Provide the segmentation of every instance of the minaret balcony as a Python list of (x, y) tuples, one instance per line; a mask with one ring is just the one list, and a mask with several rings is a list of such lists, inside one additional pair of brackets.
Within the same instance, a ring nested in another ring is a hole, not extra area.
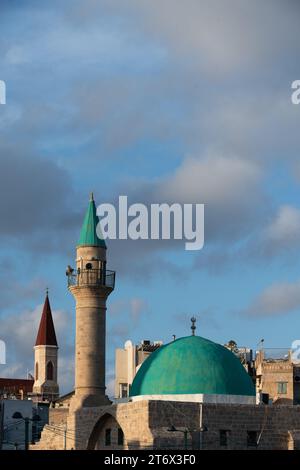
[(78, 269), (76, 273), (67, 273), (68, 279), (68, 287), (75, 286), (94, 286), (107, 287), (113, 290), (115, 285), (115, 271), (106, 270), (100, 269), (86, 269), (82, 270)]

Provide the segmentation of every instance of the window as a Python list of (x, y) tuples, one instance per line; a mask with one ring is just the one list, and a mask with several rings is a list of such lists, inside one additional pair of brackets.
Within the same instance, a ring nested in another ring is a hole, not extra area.
[(118, 428), (118, 445), (123, 446), (124, 442), (124, 434), (121, 428)]
[(36, 363), (35, 368), (35, 380), (38, 380), (38, 363)]
[(277, 393), (280, 394), (287, 394), (287, 382), (277, 382)]
[(250, 447), (256, 447), (257, 445), (257, 431), (247, 431), (247, 446)]
[(229, 431), (227, 430), (220, 430), (219, 432), (220, 442), (220, 446), (227, 446), (228, 444), (228, 439)]
[(128, 395), (128, 387), (126, 383), (120, 383), (120, 398), (126, 398)]
[(47, 380), (53, 380), (53, 364), (50, 360), (47, 364), (46, 375)]
[(110, 446), (111, 444), (111, 429), (105, 429), (105, 446)]
[(93, 269), (92, 268), (92, 263), (87, 263), (86, 265), (86, 269), (89, 270)]

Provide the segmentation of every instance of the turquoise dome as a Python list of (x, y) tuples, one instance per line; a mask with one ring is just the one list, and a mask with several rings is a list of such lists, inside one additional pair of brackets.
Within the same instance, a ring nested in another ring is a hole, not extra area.
[(199, 336), (190, 336), (181, 338), (160, 347), (143, 362), (135, 377), (130, 390), (130, 396), (147, 395), (180, 394), (215, 394), (255, 396), (255, 390), (252, 380), (237, 357), (225, 347)]

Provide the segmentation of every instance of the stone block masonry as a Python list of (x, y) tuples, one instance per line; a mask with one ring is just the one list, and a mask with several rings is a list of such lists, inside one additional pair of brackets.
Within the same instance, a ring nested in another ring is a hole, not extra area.
[[(43, 430), (41, 442), (34, 448), (45, 449), (134, 449), (183, 449), (185, 444), (183, 431), (187, 430), (187, 441), (189, 449), (198, 449), (200, 444), (200, 403), (145, 400), (112, 405), (103, 407), (95, 407), (83, 408), (74, 412), (69, 412), (66, 423), (66, 433), (64, 434), (65, 425), (64, 420), (66, 415), (55, 413), (50, 418), (51, 423)], [(203, 426), (205, 430), (202, 434), (202, 448), (214, 450), (284, 450), (298, 448), (300, 440), (300, 406), (251, 405), (214, 404), (204, 403), (202, 407)], [(173, 426), (178, 432), (169, 432)], [(122, 444), (120, 438), (120, 432), (123, 437)], [(109, 432), (110, 439), (106, 438)]]

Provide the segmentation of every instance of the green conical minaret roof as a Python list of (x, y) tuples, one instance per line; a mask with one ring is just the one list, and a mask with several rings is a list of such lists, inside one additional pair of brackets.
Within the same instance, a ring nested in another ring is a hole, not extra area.
[(98, 246), (106, 248), (105, 240), (98, 238), (96, 230), (97, 226), (99, 222), (99, 219), (96, 213), (96, 207), (95, 203), (92, 192), (90, 199), (89, 204), (84, 220), (81, 230), (79, 239), (78, 246)]

